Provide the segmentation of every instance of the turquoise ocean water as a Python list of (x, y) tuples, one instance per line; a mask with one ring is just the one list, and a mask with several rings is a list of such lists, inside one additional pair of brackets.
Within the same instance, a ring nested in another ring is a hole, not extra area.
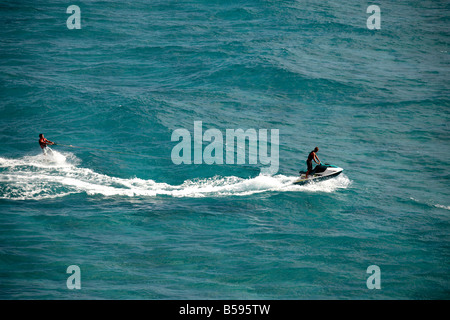
[[(449, 268), (450, 182), (449, 79), (449, 5), (447, 1), (261, 1), (138, 1), (54, 1), (2, 1), (0, 5), (0, 141), (0, 299), (448, 299), (450, 294)], [(173, 164), (171, 133), (181, 127), (193, 132), (194, 121), (202, 121), (204, 129), (279, 129), (279, 171), (273, 176), (260, 175), (261, 164)], [(307, 154), (317, 145), (320, 159), (345, 169), (337, 179), (305, 186), (292, 186), (299, 170), (304, 170)], [(366, 8), (373, 3), (381, 7), (381, 30), (368, 30)], [(66, 8), (73, 3), (81, 8), (81, 29), (68, 30)], [(39, 132), (57, 143), (79, 147), (53, 146), (54, 156), (43, 157), (37, 142)], [(68, 290), (66, 268), (76, 264), (81, 270), (81, 290)], [(366, 283), (369, 265), (380, 266), (381, 289), (368, 290)]]

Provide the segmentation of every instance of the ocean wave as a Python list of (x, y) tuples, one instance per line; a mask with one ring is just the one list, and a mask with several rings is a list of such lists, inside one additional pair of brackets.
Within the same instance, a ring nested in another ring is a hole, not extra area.
[(422, 201), (419, 200), (412, 197), (410, 197), (411, 200), (417, 203), (424, 204), (431, 207), (439, 208), (443, 209), (450, 210), (450, 206), (443, 205), (441, 204), (433, 203)]

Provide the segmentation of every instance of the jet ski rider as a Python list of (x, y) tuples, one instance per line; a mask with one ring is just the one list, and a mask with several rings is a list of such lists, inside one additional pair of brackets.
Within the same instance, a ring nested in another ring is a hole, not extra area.
[(317, 162), (315, 163), (320, 164), (320, 161), (316, 153), (320, 150), (319, 149), (318, 147), (315, 147), (315, 149), (309, 153), (308, 157), (306, 161), (307, 165), (307, 171), (305, 177), (306, 178), (308, 178), (309, 173), (312, 171), (312, 161)]

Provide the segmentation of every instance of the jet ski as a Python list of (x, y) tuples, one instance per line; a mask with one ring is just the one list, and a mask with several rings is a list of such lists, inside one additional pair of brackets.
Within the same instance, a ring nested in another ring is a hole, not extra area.
[(296, 180), (293, 184), (299, 185), (303, 185), (307, 183), (321, 181), (335, 177), (339, 175), (343, 170), (342, 168), (333, 165), (320, 163), (309, 173), (308, 178), (305, 178), (306, 174), (306, 171), (300, 171), (300, 178)]

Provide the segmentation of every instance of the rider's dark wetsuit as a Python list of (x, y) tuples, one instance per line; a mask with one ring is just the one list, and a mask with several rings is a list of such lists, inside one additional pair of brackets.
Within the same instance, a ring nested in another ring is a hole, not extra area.
[(315, 152), (313, 151), (311, 151), (306, 161), (307, 165), (307, 170), (310, 172), (312, 169), (312, 162), (314, 158)]

